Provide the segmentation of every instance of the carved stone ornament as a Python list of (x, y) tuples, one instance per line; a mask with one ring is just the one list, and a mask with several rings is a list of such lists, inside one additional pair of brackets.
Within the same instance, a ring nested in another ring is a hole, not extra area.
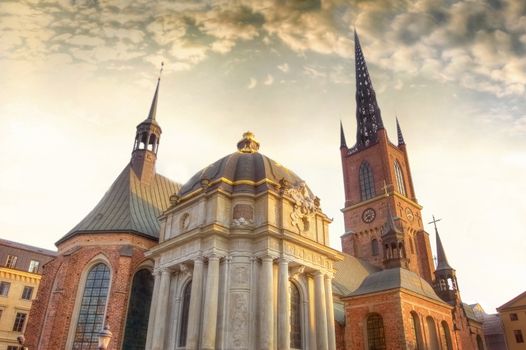
[(291, 218), (291, 224), (296, 227), (301, 232), (308, 229), (308, 219), (313, 216), (315, 212), (319, 209), (319, 202), (315, 197), (311, 195), (305, 183), (301, 182), (296, 186), (291, 186), (285, 189), (284, 193), (292, 198), (294, 205), (293, 210), (290, 216)]
[(180, 200), (180, 197), (176, 194), (174, 194), (169, 197), (169, 199), (172, 207), (173, 206), (174, 206), (178, 204)]
[(298, 276), (304, 273), (305, 267), (304, 265), (301, 265), (294, 267), (290, 270), (289, 274), (291, 278), (297, 279)]
[(179, 265), (179, 269), (181, 273), (189, 277), (192, 275), (192, 272), (190, 268), (186, 264), (182, 263), (180, 264)]
[(238, 142), (237, 147), (239, 152), (244, 153), (254, 153), (258, 152), (260, 146), (259, 142), (255, 139), (255, 135), (252, 132), (248, 131), (243, 134), (243, 138)]

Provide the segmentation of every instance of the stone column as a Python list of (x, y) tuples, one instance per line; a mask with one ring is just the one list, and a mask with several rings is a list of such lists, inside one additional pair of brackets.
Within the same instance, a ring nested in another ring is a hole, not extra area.
[(168, 307), (170, 284), (171, 273), (169, 269), (163, 268), (161, 271), (160, 283), (156, 308), (156, 313), (153, 337), (152, 342), (153, 343), (152, 348), (154, 350), (164, 350), (164, 342), (167, 316), (169, 312)]
[(328, 344), (329, 350), (336, 350), (335, 324), (334, 313), (334, 309), (332, 289), (332, 277), (328, 275), (325, 275), (325, 292), (326, 300), (327, 318), (327, 322)]
[(194, 265), (192, 281), (188, 323), (187, 334), (186, 349), (190, 350), (194, 350), (198, 348), (201, 307), (202, 294), (203, 266), (203, 261), (201, 257), (199, 257), (194, 260)]
[(274, 343), (274, 336), (273, 332), (274, 328), (273, 319), (274, 319), (273, 310), (273, 258), (269, 256), (266, 256), (261, 259), (262, 261), (260, 279), (259, 302), (260, 324), (260, 340), (259, 349), (263, 350), (266, 349), (273, 349)]
[(282, 258), (279, 262), (278, 291), (278, 349), (282, 350), (286, 350), (290, 349), (290, 300), (289, 279), (288, 260)]
[(155, 322), (156, 314), (156, 308), (159, 290), (160, 278), (161, 274), (159, 270), (154, 270), (153, 274), (154, 276), (154, 286), (150, 308), (149, 314), (148, 327), (147, 337), (146, 344), (146, 349), (151, 349)]
[(326, 301), (325, 295), (324, 280), (324, 274), (318, 270), (314, 275), (315, 287), (315, 297), (316, 321), (316, 328), (317, 350), (328, 350), (327, 320)]
[(204, 307), (203, 326), (202, 341), (201, 348), (205, 350), (215, 349), (217, 322), (218, 301), (219, 285), (219, 257), (214, 254), (208, 258), (208, 267)]

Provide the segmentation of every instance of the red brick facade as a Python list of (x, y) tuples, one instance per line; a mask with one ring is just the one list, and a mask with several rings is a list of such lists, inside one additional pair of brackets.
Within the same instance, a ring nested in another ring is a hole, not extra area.
[(126, 313), (133, 275), (141, 264), (145, 263), (144, 251), (154, 246), (156, 242), (133, 234), (117, 233), (105, 233), (103, 234), (84, 234), (78, 235), (59, 245), (59, 256), (44, 266), (44, 277), (31, 310), (31, 317), (26, 329), (26, 346), (30, 349), (48, 350), (65, 349), (68, 339), (74, 332), (76, 324), (73, 324), (78, 314), (75, 305), (80, 292), (78, 286), (82, 284), (88, 268), (96, 261), (101, 261), (109, 265), (111, 272), (111, 284), (107, 306), (107, 317), (110, 328), (113, 334), (112, 343), (112, 348), (120, 349), (122, 342), (126, 317)]

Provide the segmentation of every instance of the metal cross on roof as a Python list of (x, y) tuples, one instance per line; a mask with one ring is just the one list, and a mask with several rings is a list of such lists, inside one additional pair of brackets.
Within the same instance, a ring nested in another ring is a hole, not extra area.
[(427, 224), (433, 224), (435, 229), (435, 233), (436, 231), (438, 234), (437, 224), (435, 224), (443, 219), (435, 219), (435, 217), (436, 216), (432, 215), (433, 220)]

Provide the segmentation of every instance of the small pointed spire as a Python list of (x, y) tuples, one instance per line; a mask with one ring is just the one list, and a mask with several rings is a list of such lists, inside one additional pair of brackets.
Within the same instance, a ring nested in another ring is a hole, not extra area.
[(347, 148), (347, 146), (342, 122), (340, 119), (340, 148)]
[(398, 146), (403, 145), (405, 145), (405, 143), (402, 132), (398, 119), (397, 117), (396, 119), (397, 134), (398, 138)]
[(161, 62), (161, 67), (159, 73), (158, 79), (154, 96), (152, 102), (149, 114), (147, 119), (150, 120), (155, 121), (156, 117), (157, 104), (158, 98), (158, 94), (161, 76), (164, 66), (164, 62)]
[(384, 235), (390, 233), (402, 233), (400, 229), (397, 226), (395, 222), (395, 218), (392, 214), (389, 204), (387, 207), (387, 216), (386, 229)]
[(377, 135), (377, 131), (384, 128), (381, 116), (381, 112), (376, 100), (376, 95), (370, 77), (360, 43), (356, 29), (354, 30), (355, 47), (355, 63), (356, 85), (356, 99), (357, 137), (356, 148), (361, 149), (365, 148), (374, 143), (378, 140)]
[(434, 215), (432, 216), (433, 220), (428, 224), (433, 224), (434, 226), (436, 238), (437, 250), (437, 265), (436, 270), (454, 270), (449, 264), (441, 241), (439, 233), (438, 234), (437, 222), (441, 221), (441, 219), (435, 219)]
[(453, 268), (449, 265), (446, 254), (441, 241), (440, 236), (436, 227), (435, 225), (436, 240), (437, 248), (437, 265), (436, 270), (453, 270)]

